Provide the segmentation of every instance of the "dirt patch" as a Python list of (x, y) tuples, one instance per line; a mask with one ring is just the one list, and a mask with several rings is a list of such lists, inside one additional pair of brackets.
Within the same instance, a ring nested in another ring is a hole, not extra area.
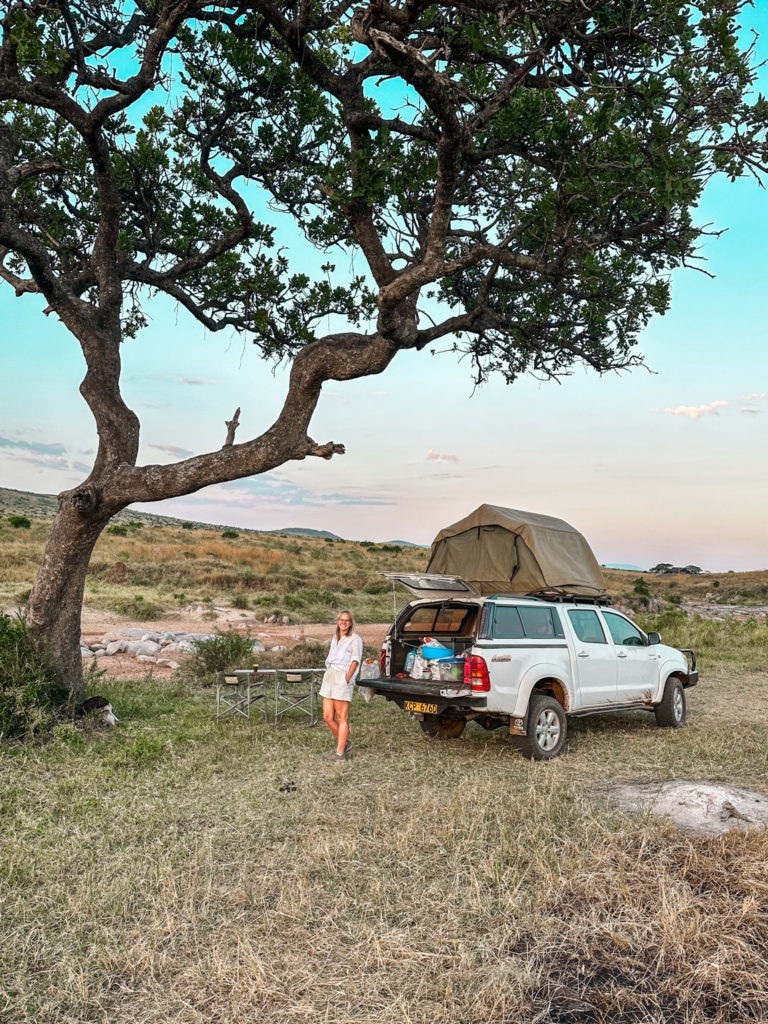
[(754, 790), (715, 783), (670, 781), (672, 782), (616, 786), (609, 793), (622, 810), (642, 814), (652, 814), (670, 818), (684, 831), (691, 834), (708, 835), (768, 829), (768, 795)]

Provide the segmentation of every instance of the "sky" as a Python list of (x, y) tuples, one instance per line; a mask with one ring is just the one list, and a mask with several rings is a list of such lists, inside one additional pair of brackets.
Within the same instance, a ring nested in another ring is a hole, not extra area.
[[(439, 530), (486, 503), (548, 514), (568, 521), (585, 535), (600, 562), (649, 568), (660, 561), (718, 571), (768, 569), (768, 351), (765, 309), (768, 284), (768, 191), (747, 177), (734, 184), (717, 179), (706, 189), (696, 220), (728, 231), (704, 242), (707, 274), (684, 269), (673, 276), (671, 311), (651, 322), (639, 341), (648, 368), (602, 376), (578, 368), (561, 384), (525, 378), (508, 387), (498, 378), (474, 389), (469, 365), (448, 354), (402, 353), (380, 377), (325, 385), (310, 431), (315, 440), (346, 444), (346, 456), (288, 464), (266, 475), (208, 488), (194, 495), (135, 508), (185, 519), (265, 530), (304, 526), (359, 540), (403, 540), (428, 545)], [(286, 370), (260, 361), (252, 344), (234, 335), (209, 334), (166, 299), (149, 304), (150, 326), (123, 347), (123, 393), (142, 421), (141, 464), (167, 462), (220, 448), (235, 407), (242, 407), (238, 440), (258, 435), (274, 421), (286, 393)], [(0, 284), (0, 486), (52, 494), (78, 484), (89, 472), (96, 446), (95, 424), (77, 389), (85, 369), (78, 345), (34, 296), (17, 297)], [(768, 57), (768, 13), (762, 13), (762, 49)]]

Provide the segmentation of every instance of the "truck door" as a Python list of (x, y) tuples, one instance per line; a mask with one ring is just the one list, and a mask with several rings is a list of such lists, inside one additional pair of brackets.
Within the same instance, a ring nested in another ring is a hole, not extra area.
[(606, 706), (617, 702), (617, 663), (614, 645), (608, 642), (607, 636), (596, 610), (592, 609), (568, 609), (568, 618), (574, 637), (574, 674), (578, 683), (581, 707)]
[(659, 666), (656, 649), (648, 644), (647, 639), (640, 629), (622, 615), (611, 611), (603, 611), (602, 614), (611, 636), (615, 649), (617, 661), (617, 696), (621, 703), (640, 703), (653, 698), (658, 688), (658, 676)]

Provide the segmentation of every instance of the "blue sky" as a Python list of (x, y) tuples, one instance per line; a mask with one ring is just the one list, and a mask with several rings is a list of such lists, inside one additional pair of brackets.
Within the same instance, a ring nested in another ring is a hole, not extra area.
[[(264, 530), (298, 526), (329, 530), (351, 539), (403, 539), (428, 544), (438, 530), (485, 502), (550, 514), (568, 520), (586, 535), (600, 561), (629, 563), (646, 568), (660, 561), (698, 565), (713, 571), (768, 568), (768, 351), (764, 308), (768, 287), (768, 193), (749, 178), (734, 184), (714, 181), (705, 194), (697, 219), (728, 231), (705, 242), (708, 276), (689, 269), (674, 275), (671, 312), (651, 323), (640, 342), (649, 369), (600, 377), (578, 369), (561, 385), (525, 379), (510, 387), (495, 379), (473, 391), (469, 367), (446, 355), (404, 353), (379, 377), (325, 387), (310, 431), (315, 440), (345, 443), (346, 456), (287, 465), (267, 475), (207, 489), (195, 495), (141, 507), (168, 515)], [(235, 406), (242, 406), (239, 440), (262, 432), (276, 416), (285, 394), (285, 371), (260, 363), (252, 346), (238, 337), (208, 334), (164, 299), (150, 304), (151, 326), (123, 347), (125, 398), (142, 418), (141, 463), (160, 463), (220, 447)], [(4, 285), (0, 289), (3, 371), (0, 381), (0, 485), (53, 494), (80, 481), (88, 471), (97, 442), (92, 419), (77, 390), (85, 368), (78, 347), (59, 323), (42, 315), (43, 303), (33, 296), (16, 299)]]

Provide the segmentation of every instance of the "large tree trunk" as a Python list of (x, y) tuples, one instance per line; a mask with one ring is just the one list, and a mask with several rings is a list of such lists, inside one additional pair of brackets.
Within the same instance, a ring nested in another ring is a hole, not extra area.
[[(60, 504), (25, 611), (25, 621), (38, 645), (52, 655), (56, 673), (61, 683), (75, 696), (83, 692), (82, 662), (80, 648), (81, 614), (86, 574), (93, 549), (111, 514), (75, 507), (77, 502), (68, 495)], [(85, 494), (81, 491), (74, 496)]]

